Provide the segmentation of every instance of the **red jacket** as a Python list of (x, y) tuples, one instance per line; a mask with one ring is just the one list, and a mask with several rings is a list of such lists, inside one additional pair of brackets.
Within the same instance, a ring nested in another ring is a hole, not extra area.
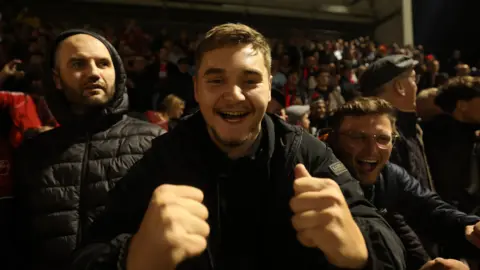
[(158, 116), (155, 111), (146, 111), (145, 114), (149, 122), (158, 125), (165, 130), (168, 131), (168, 121), (166, 121), (162, 119), (159, 117)]
[(5, 197), (12, 196), (12, 184), (11, 163), (13, 158), (12, 155), (12, 147), (10, 143), (7, 139), (0, 137), (0, 199)]
[[(23, 139), (24, 132), (30, 129), (36, 129), (43, 126), (39, 116), (38, 109), (47, 109), (45, 108), (39, 108), (45, 106), (39, 106), (38, 108), (31, 95), (19, 92), (0, 91), (0, 109), (8, 110), (11, 119), (13, 123), (13, 126), (10, 132), (10, 142), (13, 147), (18, 147)], [(54, 126), (58, 125), (55, 120)]]

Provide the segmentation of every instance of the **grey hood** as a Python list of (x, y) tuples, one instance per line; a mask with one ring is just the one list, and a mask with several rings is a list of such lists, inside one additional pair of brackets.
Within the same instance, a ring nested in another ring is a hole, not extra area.
[(66, 98), (62, 91), (56, 89), (53, 79), (53, 70), (55, 66), (56, 59), (55, 58), (56, 52), (60, 44), (68, 37), (79, 34), (87, 34), (101, 41), (107, 48), (110, 53), (116, 73), (115, 88), (115, 93), (111, 101), (97, 111), (83, 118), (90, 121), (102, 116), (123, 114), (127, 112), (129, 107), (128, 100), (128, 96), (126, 86), (127, 77), (122, 60), (115, 48), (105, 38), (98, 34), (87, 30), (79, 29), (71, 29), (73, 30), (68, 30), (58, 35), (54, 42), (50, 52), (50, 56), (48, 60), (48, 64), (45, 87), (48, 91), (46, 97), (47, 104), (53, 115), (61, 125), (74, 121), (76, 122), (82, 118), (73, 114), (70, 108), (70, 103)]

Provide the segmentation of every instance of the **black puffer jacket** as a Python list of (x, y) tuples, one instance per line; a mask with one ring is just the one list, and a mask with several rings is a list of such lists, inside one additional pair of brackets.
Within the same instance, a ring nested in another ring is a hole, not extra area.
[(15, 164), (16, 230), (18, 265), (16, 269), (68, 269), (71, 253), (85, 235), (93, 221), (101, 214), (108, 199), (108, 193), (115, 185), (118, 179), (122, 178), (151, 145), (151, 141), (164, 132), (158, 126), (126, 116), (128, 108), (128, 98), (125, 85), (126, 77), (120, 58), (115, 50), (106, 40), (92, 33), (81, 30), (65, 32), (57, 39), (57, 45), (68, 36), (81, 33), (92, 35), (104, 43), (110, 51), (116, 72), (116, 92), (111, 102), (94, 114), (81, 118), (73, 115), (64, 96), (58, 91), (47, 97), (51, 110), (61, 126), (25, 142), (19, 150)]

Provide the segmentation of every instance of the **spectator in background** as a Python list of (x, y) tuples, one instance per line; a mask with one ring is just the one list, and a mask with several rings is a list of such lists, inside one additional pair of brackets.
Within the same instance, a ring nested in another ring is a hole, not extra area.
[(343, 98), (346, 100), (344, 101), (349, 101), (354, 99), (360, 95), (357, 90), (357, 86), (358, 80), (354, 72), (353, 71), (353, 67), (351, 61), (345, 60), (347, 61), (343, 61), (343, 63), (340, 68), (340, 75), (339, 84)]
[(461, 51), (459, 50), (454, 50), (451, 56), (447, 61), (446, 66), (446, 70), (450, 76), (455, 76), (455, 75), (457, 72), (456, 67), (460, 64), (461, 64), (463, 59), (462, 58)]
[(456, 72), (456, 76), (466, 76), (470, 75), (471, 70), (468, 64), (460, 63), (455, 68)]
[[(53, 128), (58, 125), (51, 115), (48, 108), (42, 99), (37, 97), (36, 95), (41, 94), (41, 88), (35, 80), (30, 80), (29, 84), (24, 86), (23, 92), (0, 91), (0, 109), (8, 114), (13, 125), (3, 126), (4, 129), (9, 128), (9, 141), (11, 147), (16, 148), (21, 144), (26, 134), (33, 132), (42, 132)], [(13, 60), (6, 64), (0, 72), (0, 82), (8, 79), (18, 73), (17, 69), (17, 65), (21, 63), (19, 60)]]
[(287, 77), (283, 73), (279, 71), (280, 66), (280, 62), (278, 58), (272, 58), (272, 66), (271, 70), (272, 80), (272, 88), (279, 89), (283, 89), (285, 85), (287, 82)]
[(84, 30), (70, 30), (59, 35), (54, 44), (49, 62), (52, 71), (51, 84), (53, 88), (47, 96), (48, 104), (60, 126), (24, 142), (19, 149), (15, 161), (15, 214), (15, 236), (16, 269), (66, 269), (69, 265), (71, 253), (88, 234), (89, 226), (102, 212), (108, 200), (108, 192), (115, 184), (151, 145), (151, 140), (163, 132), (160, 127), (126, 116), (128, 102), (125, 71), (119, 55), (110, 43), (95, 33)]
[(182, 99), (177, 96), (170, 94), (156, 107), (158, 107), (157, 111), (147, 111), (146, 115), (149, 122), (158, 125), (167, 131), (171, 130), (171, 124), (173, 124), (172, 120), (173, 121), (180, 119), (184, 112), (185, 107), (185, 103)]
[(318, 136), (318, 132), (328, 127), (328, 123), (329, 113), (330, 113), (327, 109), (326, 103), (323, 99), (319, 99), (315, 101), (313, 101), (310, 105), (310, 115), (309, 119), (310, 119), (311, 132), (314, 136)]
[(443, 113), (442, 109), (435, 104), (435, 99), (438, 93), (438, 88), (428, 88), (430, 89), (425, 89), (420, 93), (418, 95), (416, 99), (416, 110), (418, 117), (422, 120), (422, 124), (436, 116)]
[(289, 106), (297, 103), (296, 99), (304, 100), (304, 96), (306, 92), (299, 84), (299, 73), (297, 70), (293, 70), (288, 73), (288, 78), (287, 82), (284, 87), (284, 92), (286, 100), (285, 103), (287, 108)]
[(287, 122), (293, 125), (302, 127), (305, 131), (309, 133), (310, 131), (310, 122), (309, 118), (310, 110), (310, 106), (308, 105), (293, 105), (286, 108), (287, 120)]
[(435, 99), (435, 104), (445, 112), (424, 123), (424, 129), (425, 147), (436, 189), (442, 198), (466, 212), (480, 214), (480, 155), (476, 131), (480, 129), (480, 78), (476, 77), (465, 76), (451, 79), (448, 84), (440, 89)]
[(422, 76), (418, 84), (419, 93), (420, 92), (425, 89), (439, 86), (441, 82), (439, 70), (440, 70), (440, 64), (438, 60), (434, 59), (433, 59), (427, 62), (427, 70)]
[(150, 89), (146, 89), (141, 91), (148, 91), (151, 93), (151, 97), (148, 99), (151, 103), (151, 108), (155, 109), (155, 107), (159, 100), (161, 100), (168, 95), (168, 88), (169, 80), (178, 70), (175, 64), (169, 61), (169, 50), (165, 47), (161, 47), (156, 54), (155, 61), (150, 65), (146, 67), (145, 73), (146, 79), (149, 85), (150, 85)]
[(396, 126), (400, 138), (396, 141), (390, 161), (404, 168), (414, 177), (419, 180), (422, 186), (433, 191), (433, 184), (425, 154), (421, 129), (417, 122), (416, 107), (416, 99), (417, 93), (416, 76), (414, 68), (419, 63), (406, 55), (391, 55), (380, 59), (370, 65), (367, 70), (362, 76), (360, 82), (360, 87), (363, 95), (367, 97), (372, 96), (383, 98), (392, 104), (395, 108), (397, 112), (397, 119)]
[(330, 80), (331, 76), (328, 70), (324, 68), (320, 68), (318, 72), (315, 77), (316, 79), (316, 87), (314, 88), (312, 93), (308, 100), (311, 102), (315, 102), (319, 100), (319, 99), (323, 100), (326, 107), (328, 113), (334, 110), (340, 106), (345, 102), (344, 98), (341, 93), (339, 87), (334, 87), (330, 84)]
[(195, 112), (198, 108), (198, 105), (194, 97), (194, 91), (193, 78), (189, 71), (190, 66), (187, 58), (180, 58), (177, 63), (178, 72), (173, 73), (169, 81), (168, 88), (168, 92), (177, 96), (183, 100), (185, 104), (185, 111), (188, 114)]
[(145, 69), (147, 65), (147, 59), (141, 55), (134, 54), (124, 58), (125, 68), (127, 75), (127, 84), (126, 82), (128, 93), (130, 110), (136, 112), (144, 112), (150, 108), (152, 99), (151, 86), (147, 77), (145, 73)]

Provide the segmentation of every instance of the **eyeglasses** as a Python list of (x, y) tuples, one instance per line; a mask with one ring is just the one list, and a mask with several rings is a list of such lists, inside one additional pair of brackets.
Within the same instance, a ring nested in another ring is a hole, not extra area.
[(381, 134), (372, 134), (374, 135), (367, 134), (363, 132), (349, 131), (345, 131), (347, 132), (340, 132), (339, 134), (347, 137), (353, 142), (357, 144), (362, 144), (366, 143), (371, 137), (375, 141), (378, 146), (379, 147), (383, 149), (387, 148), (392, 144), (393, 144), (398, 135), (392, 134), (393, 135)]

